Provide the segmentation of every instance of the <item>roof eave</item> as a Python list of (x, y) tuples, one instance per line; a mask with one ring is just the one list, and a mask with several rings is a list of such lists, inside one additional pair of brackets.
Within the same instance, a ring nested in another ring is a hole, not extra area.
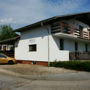
[(67, 18), (65, 19), (69, 18), (74, 17), (79, 15), (90, 14), (90, 12), (86, 12), (82, 13), (72, 14), (59, 16), (51, 17), (51, 18), (40, 21), (33, 24), (28, 25), (24, 27), (16, 29), (16, 30), (13, 31), (16, 32), (21, 32), (25, 31), (29, 29), (40, 27), (42, 26), (42, 24), (43, 22), (43, 25), (47, 25), (53, 22), (53, 21), (62, 19)]

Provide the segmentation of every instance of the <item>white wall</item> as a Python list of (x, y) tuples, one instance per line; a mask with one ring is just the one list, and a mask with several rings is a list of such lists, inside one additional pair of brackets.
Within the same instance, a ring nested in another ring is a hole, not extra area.
[(50, 60), (53, 61), (68, 61), (69, 59), (69, 51), (67, 50), (60, 50), (60, 47), (59, 38), (54, 37), (50, 35), (49, 39), (50, 37)]
[(74, 45), (75, 41), (69, 39), (65, 39), (64, 37), (64, 50), (68, 50), (74, 52), (75, 50), (75, 49)]
[[(48, 48), (47, 44), (48, 46), (47, 41), (48, 43), (47, 38), (47, 33), (48, 35), (46, 28), (37, 28), (39, 29), (32, 30), (25, 32), (24, 31), (21, 35), (21, 38), (18, 44), (18, 47), (15, 48), (15, 58), (18, 60), (34, 60), (43, 61), (41, 60), (46, 61), (47, 61), (48, 57), (47, 51), (48, 53), (48, 49), (47, 46)], [(29, 49), (29, 45), (33, 45), (31, 44), (36, 44), (37, 46), (37, 51), (35, 52), (30, 52)]]
[[(52, 61), (68, 61), (69, 59), (69, 51), (70, 51), (74, 52), (75, 50), (75, 45), (74, 47), (75, 41), (76, 40), (72, 40), (65, 38), (64, 39), (64, 49), (66, 50), (59, 50), (60, 46), (60, 38), (58, 37), (59, 38), (52, 36), (50, 33), (49, 38), (49, 55), (48, 52), (48, 34), (47, 27), (51, 31), (50, 26), (46, 26), (46, 27), (43, 27), (27, 31), (26, 31), (22, 33), (21, 32), (21, 37), (20, 41), (16, 42), (15, 53), (15, 59), (20, 60), (25, 60), (40, 61), (48, 61), (48, 54), (49, 56), (49, 60)], [(77, 51), (85, 51), (85, 43), (80, 41), (77, 41), (79, 46), (78, 47), (79, 50)], [(29, 49), (29, 45), (33, 45), (31, 44), (36, 44), (37, 46), (37, 51), (35, 52), (30, 52)], [(90, 47), (89, 45), (89, 49), (90, 51)]]
[(78, 44), (78, 51), (81, 52), (85, 52), (86, 50), (85, 49), (85, 45), (86, 43), (81, 41), (75, 40), (77, 41), (73, 40), (67, 39), (64, 38), (64, 49), (67, 50), (72, 51), (70, 52), (75, 52), (75, 42), (79, 43)]
[[(47, 27), (42, 27), (44, 28), (40, 28), (33, 30), (29, 30), (31, 31), (24, 32), (21, 34), (21, 38), (20, 41), (16, 42), (16, 45), (14, 45), (18, 47), (15, 47), (15, 59), (20, 60), (30, 60), (37, 61), (35, 60), (40, 61), (48, 61), (48, 34)], [(52, 35), (49, 35), (49, 55), (50, 61), (61, 60), (69, 60), (69, 51), (60, 51), (58, 46), (59, 44), (58, 40), (52, 37)], [(29, 45), (30, 45), (32, 44), (37, 44), (37, 51), (35, 52), (30, 52), (29, 49)], [(48, 29), (50, 30), (49, 26)]]

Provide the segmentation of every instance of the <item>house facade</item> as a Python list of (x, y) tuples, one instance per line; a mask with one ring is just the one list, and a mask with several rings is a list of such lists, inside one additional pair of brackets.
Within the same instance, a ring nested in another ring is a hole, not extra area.
[(50, 62), (57, 61), (65, 61), (82, 59), (89, 60), (90, 58), (90, 38), (90, 21), (89, 23), (90, 18), (90, 14), (89, 12), (87, 13), (82, 13), (70, 15), (61, 16), (57, 16), (49, 19), (38, 22), (34, 24), (32, 24), (28, 26), (20, 28), (16, 30), (15, 31), (15, 32), (19, 32), (21, 33), (21, 37), (20, 40), (16, 41), (15, 46), (15, 59), (19, 62), (24, 63), (41, 64), (45, 65), (49, 65)]
[(14, 57), (14, 51), (15, 47), (14, 49), (15, 42), (19, 40), (20, 36), (19, 35), (15, 36), (15, 37), (4, 40), (0, 41), (0, 53), (2, 53), (10, 57)]

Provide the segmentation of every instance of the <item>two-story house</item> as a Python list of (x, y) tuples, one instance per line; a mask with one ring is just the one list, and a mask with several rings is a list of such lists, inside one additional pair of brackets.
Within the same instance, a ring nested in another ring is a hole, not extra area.
[(16, 41), (15, 46), (15, 57), (18, 62), (25, 63), (40, 64), (47, 65), (51, 62), (56, 61), (61, 61), (78, 60), (90, 60), (90, 12), (84, 12), (86, 13), (81, 13), (69, 15), (57, 16), (44, 20), (41, 21), (15, 30), (15, 32), (19, 32), (21, 33), (21, 37), (20, 40)]

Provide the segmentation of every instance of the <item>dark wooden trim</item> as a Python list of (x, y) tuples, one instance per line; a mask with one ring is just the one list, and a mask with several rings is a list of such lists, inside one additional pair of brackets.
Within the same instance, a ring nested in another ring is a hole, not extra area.
[(69, 55), (69, 59), (72, 60), (90, 60), (90, 52), (70, 52)]
[(89, 41), (90, 39), (90, 30), (89, 32)]

